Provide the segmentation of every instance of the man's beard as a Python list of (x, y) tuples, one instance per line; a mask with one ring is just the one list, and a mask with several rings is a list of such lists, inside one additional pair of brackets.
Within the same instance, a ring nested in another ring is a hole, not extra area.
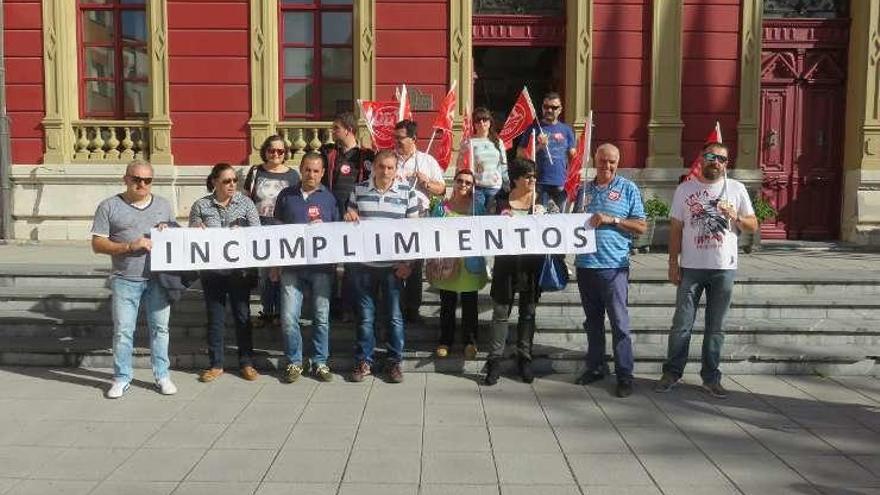
[(717, 167), (711, 166), (704, 166), (702, 170), (702, 174), (705, 179), (710, 180), (714, 180), (718, 179), (721, 175), (721, 169)]

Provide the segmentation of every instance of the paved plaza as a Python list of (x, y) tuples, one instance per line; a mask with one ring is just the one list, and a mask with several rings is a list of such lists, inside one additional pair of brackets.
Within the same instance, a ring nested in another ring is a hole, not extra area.
[(475, 377), (411, 372), (399, 386), (372, 379), (362, 383), (320, 383), (307, 377), (292, 385), (265, 374), (255, 384), (228, 373), (212, 384), (200, 384), (192, 372), (173, 372), (180, 391), (176, 396), (160, 396), (152, 387), (149, 370), (138, 370), (129, 394), (115, 401), (102, 398), (110, 379), (110, 371), (69, 368), (0, 368), (0, 493), (7, 494), (421, 494), (815, 494), (880, 494), (880, 379), (875, 377), (727, 376), (723, 383), (732, 391), (729, 400), (712, 399), (697, 390), (698, 376), (686, 376), (687, 383), (668, 394), (653, 394), (651, 376), (637, 379), (636, 394), (626, 400), (613, 397), (613, 381), (588, 387), (574, 385), (572, 375), (549, 375), (527, 385), (504, 377), (496, 387), (481, 387)]

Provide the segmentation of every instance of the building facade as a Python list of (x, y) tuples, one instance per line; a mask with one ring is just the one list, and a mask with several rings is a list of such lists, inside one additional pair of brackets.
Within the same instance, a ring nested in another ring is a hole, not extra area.
[(134, 157), (148, 158), (156, 167), (156, 192), (172, 199), (182, 217), (201, 194), (207, 169), (220, 160), (244, 166), (259, 162), (258, 149), (264, 138), (276, 132), (286, 137), (298, 157), (329, 139), (329, 120), (335, 112), (356, 108), (356, 99), (389, 100), (396, 86), (405, 82), (424, 139), (437, 106), (453, 80), (459, 88), (458, 124), (466, 104), (489, 107), (501, 122), (523, 84), (528, 86), (537, 105), (545, 90), (563, 94), (564, 120), (581, 130), (589, 110), (594, 112), (594, 142), (613, 141), (621, 147), (623, 173), (637, 180), (650, 195), (668, 197), (717, 120), (734, 159), (733, 173), (780, 210), (761, 230), (765, 238), (841, 240), (880, 245), (880, 0), (140, 0), (8, 0), (3, 3), (7, 108), (11, 126), (12, 227), (18, 239), (87, 239), (93, 210), (100, 199), (119, 190), (123, 166)]

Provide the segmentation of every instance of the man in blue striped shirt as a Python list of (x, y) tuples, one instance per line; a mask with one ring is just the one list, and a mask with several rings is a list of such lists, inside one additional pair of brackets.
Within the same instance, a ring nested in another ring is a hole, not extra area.
[(620, 158), (619, 148), (607, 142), (598, 147), (594, 157), (596, 178), (579, 190), (575, 210), (594, 214), (589, 222), (596, 230), (597, 252), (576, 256), (577, 280), (586, 320), (584, 324), (588, 339), (586, 370), (578, 380), (579, 384), (589, 384), (603, 379), (609, 370), (605, 362), (605, 332), (604, 323), (606, 311), (610, 320), (617, 387), (616, 392), (619, 397), (626, 397), (632, 394), (633, 369), (634, 361), (627, 305), (628, 296), (629, 258), (632, 236), (642, 234), (647, 228), (640, 190), (633, 182), (616, 174)]
[[(372, 262), (349, 265), (352, 283), (356, 297), (358, 320), (357, 340), (355, 356), (357, 362), (351, 376), (351, 380), (357, 382), (372, 374), (373, 354), (375, 343), (376, 293), (382, 292), (389, 317), (388, 356), (385, 368), (388, 380), (393, 383), (403, 382), (403, 374), (401, 365), (404, 345), (404, 322), (400, 306), (400, 298), (403, 282), (411, 274), (411, 264), (407, 262)], [(366, 221), (373, 219), (390, 219), (419, 218), (421, 207), (416, 192), (406, 181), (397, 178), (398, 159), (392, 151), (384, 150), (376, 154), (370, 179), (356, 185), (350, 197), (344, 219), (349, 222)]]

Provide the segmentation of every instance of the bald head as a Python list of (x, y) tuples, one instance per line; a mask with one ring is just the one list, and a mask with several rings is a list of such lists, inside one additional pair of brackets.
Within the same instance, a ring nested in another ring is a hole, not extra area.
[(603, 185), (610, 183), (613, 179), (616, 173), (620, 158), (620, 151), (616, 146), (610, 143), (603, 143), (597, 148), (594, 159), (594, 166), (596, 169), (596, 184)]

